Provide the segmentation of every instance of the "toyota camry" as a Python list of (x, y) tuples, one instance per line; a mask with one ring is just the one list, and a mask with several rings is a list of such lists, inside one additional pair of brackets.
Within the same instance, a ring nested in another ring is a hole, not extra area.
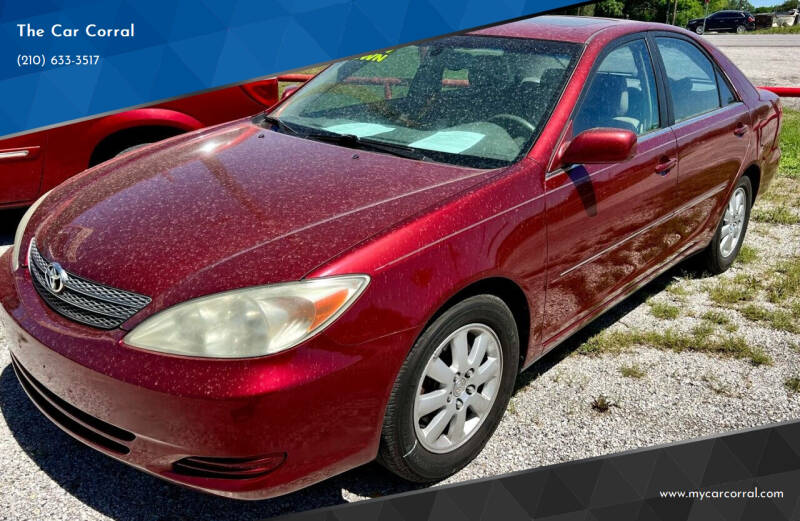
[(767, 187), (778, 166), (781, 109), (776, 95), (757, 89), (714, 46), (683, 29), (656, 24), (588, 18), (539, 17), (336, 62), (269, 112), (190, 133), (132, 151), (88, 170), (47, 193), (29, 209), (0, 265), (1, 312), (18, 381), (39, 409), (67, 433), (103, 453), (172, 482), (228, 497), (258, 499), (286, 493), (376, 459), (389, 470), (413, 482), (434, 482), (453, 474), (475, 458), (495, 430), (509, 401), (517, 374), (600, 314), (675, 264), (693, 255), (711, 274), (725, 271), (735, 259), (746, 232), (752, 203)]

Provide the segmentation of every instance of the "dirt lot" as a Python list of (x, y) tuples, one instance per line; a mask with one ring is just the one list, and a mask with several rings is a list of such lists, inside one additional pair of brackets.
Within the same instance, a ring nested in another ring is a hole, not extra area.
[[(795, 113), (788, 133), (796, 141), (784, 145), (788, 165), (766, 195), (757, 203), (740, 260), (725, 275), (713, 277), (691, 274), (679, 266), (646, 287), (521, 375), (504, 421), (479, 458), (447, 482), (454, 482), (800, 417), (800, 164), (798, 160), (800, 117)], [(196, 520), (254, 519), (407, 490), (408, 486), (371, 464), (289, 496), (268, 501), (244, 503), (215, 498), (178, 488), (129, 468), (75, 442), (44, 418), (21, 391), (10, 367), (4, 332), (0, 329), (0, 520), (43, 519)], [(760, 54), (749, 59), (735, 58), (743, 69), (764, 70)], [(14, 226), (8, 224), (0, 233), (7, 244)]]

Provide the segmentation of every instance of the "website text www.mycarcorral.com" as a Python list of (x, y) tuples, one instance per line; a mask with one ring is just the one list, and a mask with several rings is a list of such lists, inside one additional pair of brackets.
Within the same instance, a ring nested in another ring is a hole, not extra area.
[(659, 491), (660, 498), (677, 499), (697, 499), (701, 500), (712, 499), (780, 499), (784, 497), (784, 492), (781, 490), (760, 490), (757, 486), (751, 489), (741, 490), (673, 490), (669, 491), (665, 490)]

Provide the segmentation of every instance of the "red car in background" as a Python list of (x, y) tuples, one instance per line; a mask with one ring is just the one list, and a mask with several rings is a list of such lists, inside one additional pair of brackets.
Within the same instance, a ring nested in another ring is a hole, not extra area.
[(681, 260), (697, 254), (711, 273), (726, 271), (740, 251), (754, 199), (768, 187), (780, 160), (781, 107), (776, 94), (755, 88), (719, 50), (692, 33), (671, 26), (615, 20), (543, 16), (333, 64), (268, 113), (188, 134), (129, 153), (75, 177), (39, 199), (23, 217), (12, 248), (0, 258), (0, 311), (18, 381), (43, 413), (68, 433), (97, 450), (164, 479), (228, 497), (259, 499), (287, 493), (375, 459), (406, 480), (431, 483), (457, 472), (481, 451), (506, 409), (517, 374), (596, 317)]
[(41, 195), (70, 177), (132, 148), (212, 125), (254, 114), (274, 105), (279, 97), (279, 81), (294, 82), (304, 81), (312, 76), (296, 74), (261, 80), (172, 100), (152, 106), (134, 109), (0, 140), (0, 208), (9, 208), (29, 205)]

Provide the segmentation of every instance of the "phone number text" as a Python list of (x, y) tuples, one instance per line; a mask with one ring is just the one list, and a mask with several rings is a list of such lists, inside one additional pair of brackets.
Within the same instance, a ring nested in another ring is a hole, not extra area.
[(39, 67), (43, 68), (48, 65), (53, 66), (93, 66), (98, 64), (100, 60), (100, 55), (57, 55), (47, 56), (43, 54), (19, 54), (17, 57), (17, 65), (19, 68), (32, 67)]

